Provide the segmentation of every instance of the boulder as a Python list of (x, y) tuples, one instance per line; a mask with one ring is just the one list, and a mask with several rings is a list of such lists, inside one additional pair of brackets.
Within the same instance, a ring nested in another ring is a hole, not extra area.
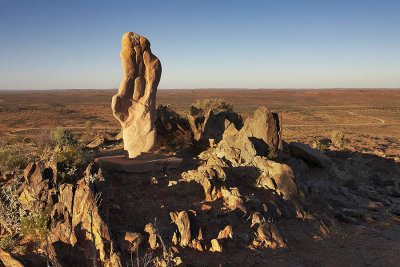
[(220, 158), (225, 158), (235, 167), (251, 163), (256, 156), (263, 156), (273, 159), (278, 158), (289, 158), (288, 152), (283, 150), (283, 144), (281, 138), (281, 132), (278, 115), (269, 111), (266, 107), (257, 109), (252, 117), (247, 118), (243, 126), (240, 130), (232, 123), (226, 123), (225, 130), (222, 136), (223, 138), (218, 144), (215, 150), (215, 154)]
[(327, 156), (319, 151), (315, 149), (314, 149), (307, 145), (299, 142), (290, 142), (289, 147), (291, 154), (300, 158), (304, 159), (304, 160), (315, 164), (323, 168), (330, 167), (333, 163), (331, 159)]
[(217, 239), (224, 239), (228, 238), (232, 239), (233, 237), (233, 231), (231, 226), (229, 225), (227, 225), (224, 229), (219, 232)]
[(244, 205), (244, 203), (239, 192), (237, 188), (231, 188), (231, 190), (226, 189), (225, 187), (221, 187), (221, 193), (222, 193), (225, 206), (229, 208), (230, 210), (234, 210), (238, 209), (242, 211), (245, 215), (247, 212), (247, 211)]
[[(263, 153), (270, 154), (271, 158), (275, 153), (277, 157), (281, 153), (283, 148), (282, 144), (281, 133), (281, 128), (279, 120), (278, 114), (270, 111), (267, 108), (263, 107), (257, 109), (252, 117), (247, 118), (242, 128), (239, 133), (239, 135), (246, 137), (252, 140), (254, 144), (264, 151), (265, 148), (269, 150)], [(258, 140), (262, 140), (264, 142), (259, 142)], [(263, 143), (268, 146), (263, 146)]]
[(253, 163), (258, 169), (262, 171), (262, 174), (259, 179), (257, 183), (257, 187), (265, 187), (270, 189), (275, 190), (281, 195), (283, 199), (290, 200), (300, 196), (299, 190), (295, 181), (295, 177), (292, 169), (288, 165), (275, 162), (276, 161), (269, 160), (264, 157), (256, 156)]
[(189, 114), (187, 117), (191, 128), (194, 135), (195, 140), (205, 140), (214, 139), (218, 143), (222, 138), (224, 133), (229, 129), (229, 131), (233, 131), (233, 128), (238, 129), (242, 128), (242, 119), (237, 113), (229, 111), (217, 112), (212, 111), (214, 110), (209, 110), (205, 116), (202, 112)]

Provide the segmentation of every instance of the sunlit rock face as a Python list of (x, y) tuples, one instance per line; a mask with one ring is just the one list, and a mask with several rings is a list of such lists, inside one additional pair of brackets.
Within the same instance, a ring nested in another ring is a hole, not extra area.
[(135, 158), (144, 153), (151, 152), (156, 142), (156, 127), (155, 123), (157, 114), (155, 108), (156, 94), (162, 71), (161, 64), (158, 58), (152, 54), (150, 47), (150, 43), (147, 39), (132, 32), (128, 32), (123, 35), (122, 40), (122, 50), (120, 54), (123, 71), (123, 79), (121, 83), (117, 94), (112, 97), (112, 110), (114, 115), (121, 124), (123, 132), (124, 148), (128, 153), (129, 158)]

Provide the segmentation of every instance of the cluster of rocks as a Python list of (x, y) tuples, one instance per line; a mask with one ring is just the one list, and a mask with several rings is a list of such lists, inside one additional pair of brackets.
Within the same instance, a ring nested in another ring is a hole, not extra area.
[[(72, 184), (57, 182), (58, 174), (56, 164), (37, 162), (31, 162), (24, 171), (24, 181), (15, 193), (18, 197), (19, 203), (25, 208), (27, 213), (32, 215), (48, 209), (48, 233), (44, 251), (48, 261), (57, 266), (99, 266), (122, 266), (120, 256), (108, 226), (108, 201), (112, 195), (109, 187), (105, 185), (100, 169), (92, 164), (88, 166), (83, 178)], [(35, 266), (38, 262), (31, 262), (26, 259), (20, 263)]]

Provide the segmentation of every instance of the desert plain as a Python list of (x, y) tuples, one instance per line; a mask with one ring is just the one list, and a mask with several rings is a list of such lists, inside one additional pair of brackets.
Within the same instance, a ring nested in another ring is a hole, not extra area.
[[(244, 116), (251, 114), (257, 107), (265, 106), (281, 115), (283, 139), (287, 141), (302, 141), (310, 144), (323, 138), (329, 138), (333, 130), (342, 130), (352, 147), (361, 152), (379, 153), (391, 157), (398, 157), (400, 149), (400, 89), (344, 89), (307, 90), (227, 89), (180, 89), (158, 90), (157, 97), (157, 104), (169, 105), (173, 109), (183, 115), (189, 112), (189, 107), (199, 99), (212, 98), (223, 99), (233, 105), (233, 110)], [(86, 132), (88, 123), (96, 130), (120, 131), (120, 127), (110, 111), (110, 99), (117, 90), (38, 90), (36, 91), (0, 91), (0, 144), (21, 140), (25, 137), (34, 138), (40, 131), (49, 130), (60, 127), (72, 130), (78, 133)]]
[[(376, 187), (380, 197), (375, 198), (369, 192), (365, 193), (371, 200), (370, 206), (360, 213), (353, 208), (342, 208), (342, 212), (335, 214), (334, 199), (328, 206), (338, 220), (327, 233), (322, 234), (314, 229), (313, 222), (301, 224), (283, 220), (280, 224), (281, 233), (285, 238), (284, 245), (261, 249), (255, 245), (247, 250), (237, 249), (240, 238), (235, 240), (236, 244), (228, 243), (221, 253), (185, 249), (180, 255), (175, 247), (174, 251), (187, 266), (388, 266), (398, 266), (400, 262), (400, 210), (397, 192), (392, 195), (387, 193), (400, 183), (400, 89), (326, 89), (322, 90), (212, 89), (158, 90), (157, 104), (166, 105), (184, 117), (188, 114), (192, 104), (201, 99), (221, 99), (233, 105), (233, 110), (246, 119), (259, 107), (265, 107), (279, 115), (282, 139), (287, 142), (300, 142), (320, 150), (332, 158), (339, 171), (350, 175), (355, 184)], [(18, 151), (33, 162), (41, 158), (43, 144), (54, 129), (63, 129), (71, 131), (80, 143), (87, 145), (95, 141), (98, 136), (116, 136), (120, 131), (120, 126), (111, 113), (110, 100), (117, 90), (39, 90), (35, 91), (0, 91), (0, 147)], [(222, 203), (204, 201), (194, 195), (203, 191), (195, 186), (187, 188), (179, 183), (179, 174), (173, 172), (158, 176), (133, 179), (127, 173), (111, 174), (109, 169), (104, 175), (110, 178), (114, 196), (113, 231), (117, 232), (124, 228), (138, 229), (151, 220), (149, 213), (159, 216), (162, 227), (168, 228), (167, 213), (163, 209), (163, 205), (173, 210), (184, 210), (195, 209), (202, 223), (210, 219), (203, 214), (203, 207), (218, 211)], [(103, 145), (93, 145), (97, 150), (95, 156), (123, 153), (121, 142), (116, 141)], [(347, 197), (350, 203), (360, 190), (350, 183), (339, 181), (339, 195)], [(343, 134), (343, 145), (335, 148), (326, 143), (335, 131)], [(237, 217), (230, 212), (222, 221), (233, 222), (235, 235)], [(35, 262), (35, 256), (25, 257), (13, 252), (23, 262)], [(35, 255), (38, 250), (28, 247), (25, 253)], [(310, 203), (316, 212), (322, 211), (317, 203)], [(244, 195), (253, 196), (248, 187), (244, 186)], [(311, 171), (307, 174), (316, 176), (320, 173)], [(208, 233), (218, 234), (218, 230), (209, 230)], [(307, 221), (308, 214), (303, 214), (303, 220)], [(134, 186), (145, 190), (136, 192)], [(178, 187), (171, 192), (170, 185)], [(5, 177), (2, 185), (8, 184)], [(181, 202), (175, 204), (174, 197)], [(184, 196), (184, 189), (190, 194)], [(254, 189), (257, 195), (261, 194), (258, 190)], [(156, 189), (163, 186), (168, 189)], [(311, 196), (313, 190), (308, 189)], [(127, 259), (133, 256), (125, 255)]]

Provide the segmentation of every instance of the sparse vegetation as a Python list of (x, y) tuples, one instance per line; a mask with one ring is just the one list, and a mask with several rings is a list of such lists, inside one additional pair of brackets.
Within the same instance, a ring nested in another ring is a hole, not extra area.
[[(20, 204), (18, 200), (18, 196), (16, 193), (17, 188), (19, 187), (22, 181), (18, 179), (14, 179), (13, 182), (2, 188), (0, 192), (0, 227), (8, 233), (8, 235), (12, 236), (19, 233), (21, 229), (21, 218), (27, 215), (27, 210)], [(3, 240), (3, 245), (6, 245), (7, 239)]]
[(26, 164), (26, 160), (20, 153), (20, 152), (14, 149), (1, 149), (0, 152), (0, 173), (7, 173), (14, 172), (20, 169)]
[(73, 146), (77, 145), (78, 142), (77, 141), (74, 137), (73, 133), (71, 131), (60, 128), (57, 128), (51, 132), (51, 135), (54, 147), (55, 146), (61, 146), (59, 147), (68, 146)]
[(229, 103), (222, 99), (214, 98), (215, 99), (205, 98), (207, 99), (197, 100), (195, 104), (191, 105), (190, 110), (191, 115), (205, 115), (211, 110), (216, 113), (230, 111), (234, 110), (233, 109), (233, 104)]
[(328, 145), (327, 145), (320, 141), (314, 141), (312, 145), (313, 147), (314, 148), (322, 152), (323, 152), (328, 149)]
[(80, 147), (76, 146), (64, 146), (60, 151), (56, 153), (55, 158), (57, 162), (68, 168), (76, 167), (80, 167), (87, 162), (87, 156), (86, 154)]
[(0, 239), (0, 248), (4, 250), (8, 251), (12, 248), (13, 244), (12, 234), (11, 236), (10, 234), (5, 236)]
[(39, 212), (36, 214), (34, 213), (21, 218), (21, 232), (22, 232), (24, 236), (29, 236), (34, 238), (35, 242), (39, 242), (44, 241), (47, 237), (49, 230), (48, 226), (49, 220), (50, 207), (48, 207), (43, 210)]
[(88, 163), (90, 158), (88, 154), (84, 150), (78, 146), (74, 146), (68, 145), (70, 146), (65, 146), (61, 148), (55, 152), (55, 159), (57, 163), (57, 167), (59, 168), (59, 178), (61, 178), (61, 182), (68, 180), (74, 180), (75, 176), (83, 171), (84, 166)]
[(333, 130), (331, 134), (332, 145), (337, 148), (343, 148), (346, 143), (346, 141), (344, 133), (338, 130)]

